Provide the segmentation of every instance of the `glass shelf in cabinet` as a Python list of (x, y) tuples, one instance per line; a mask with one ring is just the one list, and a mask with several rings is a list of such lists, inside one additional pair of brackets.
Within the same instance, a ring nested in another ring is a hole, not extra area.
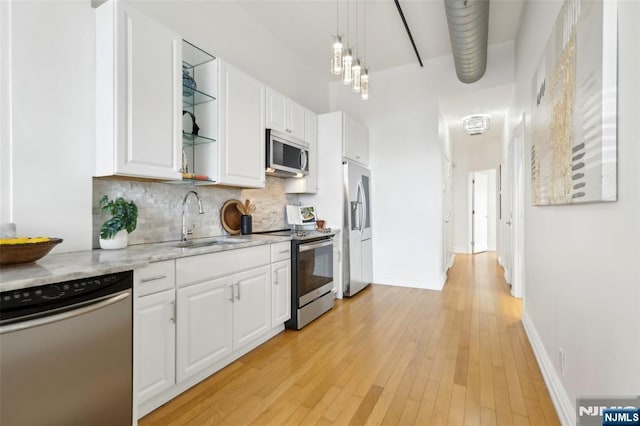
[(215, 143), (217, 140), (203, 136), (190, 134), (183, 131), (183, 146), (191, 146)]
[(183, 96), (183, 108), (188, 108), (197, 105), (209, 102), (216, 100), (216, 98), (212, 96), (193, 88), (183, 85), (184, 88), (188, 88), (189, 91), (193, 91), (193, 95), (187, 96)]
[(216, 57), (208, 53), (187, 41), (183, 39), (183, 65), (188, 68), (192, 68), (198, 66), (216, 59)]

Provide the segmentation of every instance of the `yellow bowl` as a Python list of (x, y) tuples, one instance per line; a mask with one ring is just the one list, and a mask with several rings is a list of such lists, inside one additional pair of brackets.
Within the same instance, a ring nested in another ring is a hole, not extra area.
[(57, 238), (49, 238), (49, 241), (31, 243), (11, 244), (0, 244), (0, 266), (4, 266), (18, 264), (34, 262), (48, 254), (53, 247), (63, 241), (63, 239)]

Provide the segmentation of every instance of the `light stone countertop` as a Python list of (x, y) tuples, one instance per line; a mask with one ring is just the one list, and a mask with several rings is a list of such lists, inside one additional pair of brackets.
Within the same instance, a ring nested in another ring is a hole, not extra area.
[(145, 266), (152, 262), (243, 248), (292, 240), (290, 237), (263, 235), (244, 235), (242, 236), (221, 236), (197, 239), (191, 240), (195, 243), (208, 242), (215, 240), (239, 240), (243, 242), (224, 243), (201, 247), (184, 248), (176, 247), (179, 241), (160, 243), (133, 245), (121, 250), (105, 250), (99, 249), (48, 255), (34, 263), (22, 265), (0, 267), (0, 291), (16, 290), (48, 284), (137, 269)]

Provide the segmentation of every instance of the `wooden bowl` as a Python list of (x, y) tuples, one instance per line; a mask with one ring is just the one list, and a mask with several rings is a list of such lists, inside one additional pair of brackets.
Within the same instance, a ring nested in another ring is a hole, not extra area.
[(223, 227), (228, 233), (233, 235), (241, 233), (241, 218), (242, 214), (240, 210), (238, 209), (238, 205), (242, 204), (239, 200), (231, 199), (226, 201), (221, 209), (221, 223)]
[(0, 266), (28, 263), (36, 261), (48, 254), (54, 246), (62, 242), (64, 239), (56, 238), (50, 238), (49, 241), (34, 243), (12, 244), (4, 244), (0, 245)]

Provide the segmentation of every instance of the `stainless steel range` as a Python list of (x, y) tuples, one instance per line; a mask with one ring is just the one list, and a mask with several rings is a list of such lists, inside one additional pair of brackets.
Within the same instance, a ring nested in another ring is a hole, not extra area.
[(285, 230), (270, 232), (264, 232), (273, 235), (292, 236), (291, 279), (292, 286), (291, 319), (285, 323), (286, 328), (299, 330), (332, 308), (334, 300), (333, 288), (334, 284), (333, 255), (333, 238), (335, 234), (330, 231), (300, 230), (295, 231)]

